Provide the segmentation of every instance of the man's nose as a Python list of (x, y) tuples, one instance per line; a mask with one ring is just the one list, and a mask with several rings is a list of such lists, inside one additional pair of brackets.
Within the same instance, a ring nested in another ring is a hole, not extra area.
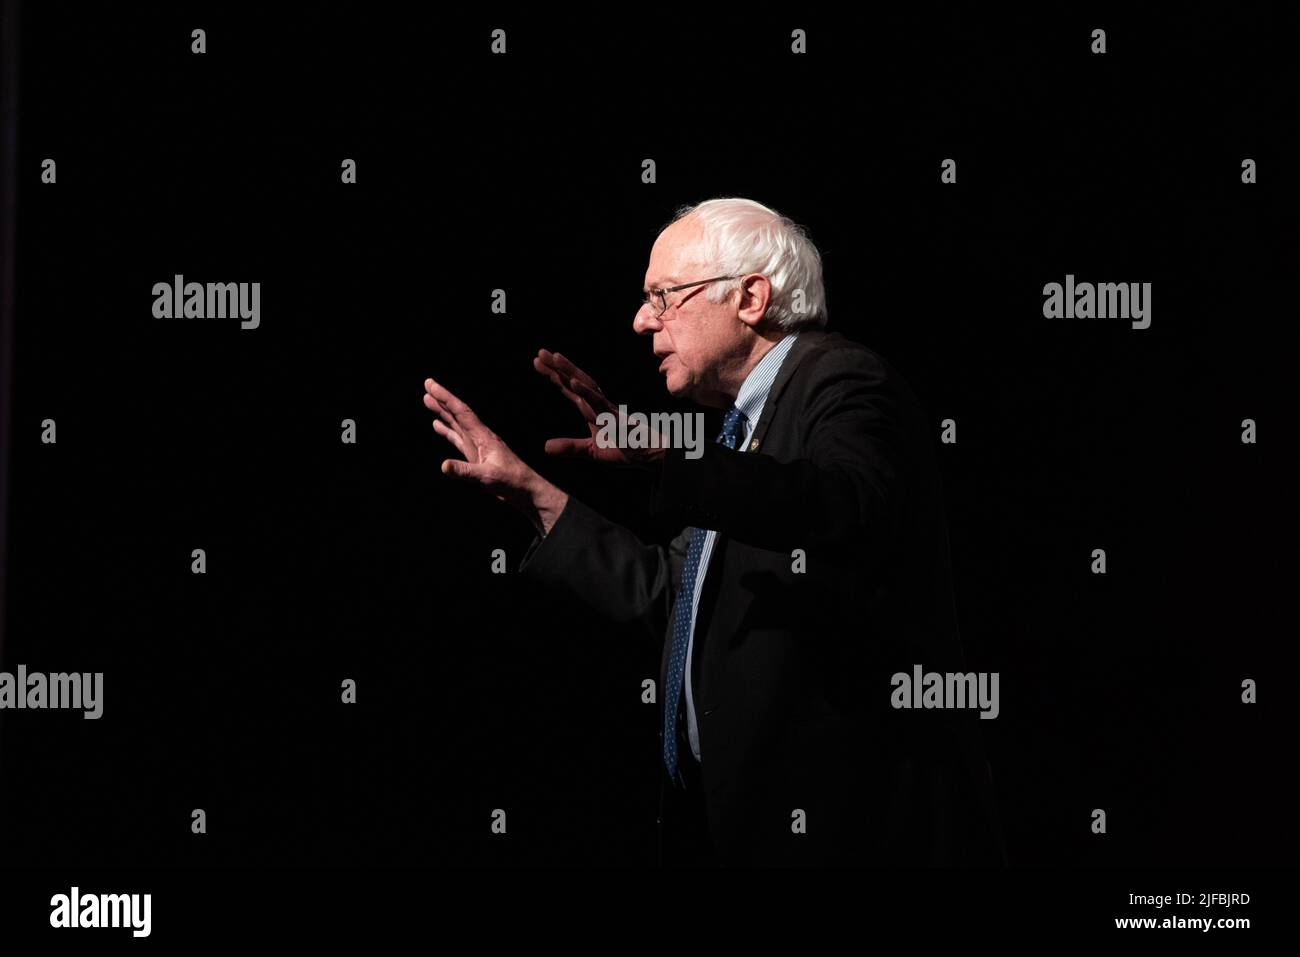
[(637, 313), (634, 319), (633, 327), (635, 332), (639, 334), (652, 334), (662, 329), (663, 325), (660, 319), (654, 317), (648, 307), (642, 307)]

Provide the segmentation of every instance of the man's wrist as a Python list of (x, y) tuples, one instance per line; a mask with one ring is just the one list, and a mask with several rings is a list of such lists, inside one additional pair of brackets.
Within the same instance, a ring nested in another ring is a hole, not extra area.
[(567, 504), (569, 495), (534, 472), (528, 486), (528, 490), (531, 507), (529, 518), (540, 535), (544, 537), (549, 533)]

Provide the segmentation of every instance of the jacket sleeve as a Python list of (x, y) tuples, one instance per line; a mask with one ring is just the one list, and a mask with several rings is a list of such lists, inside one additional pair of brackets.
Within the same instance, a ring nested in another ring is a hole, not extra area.
[[(712, 528), (737, 541), (760, 548), (781, 551), (820, 546), (861, 548), (882, 556), (897, 534), (901, 504), (900, 470), (903, 456), (902, 396), (885, 366), (868, 351), (852, 349), (823, 352), (810, 368), (799, 425), (806, 435), (803, 457), (784, 462), (766, 454), (733, 450), (708, 442), (699, 458), (687, 459), (682, 448), (665, 452), (654, 509), (703, 528)], [(792, 395), (781, 401), (800, 401)]]
[(689, 540), (687, 527), (668, 546), (643, 544), (632, 531), (610, 521), (571, 495), (547, 536), (534, 538), (522, 560), (518, 572), (539, 584), (564, 591), (619, 623), (641, 622), (654, 637), (662, 638), (666, 631)]

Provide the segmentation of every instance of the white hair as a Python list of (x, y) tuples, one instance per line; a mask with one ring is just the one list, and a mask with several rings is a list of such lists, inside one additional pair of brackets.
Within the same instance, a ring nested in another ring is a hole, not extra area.
[[(827, 315), (820, 254), (803, 227), (760, 203), (745, 198), (717, 198), (677, 209), (673, 223), (691, 216), (703, 226), (703, 236), (699, 259), (720, 275), (764, 274), (771, 284), (772, 294), (765, 315), (787, 332), (810, 326), (826, 326)], [(704, 294), (710, 302), (720, 303), (741, 287), (738, 279), (712, 284)]]

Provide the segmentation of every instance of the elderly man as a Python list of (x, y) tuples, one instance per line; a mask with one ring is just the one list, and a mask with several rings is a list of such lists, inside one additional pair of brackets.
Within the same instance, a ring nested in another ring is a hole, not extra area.
[(914, 671), (962, 671), (942, 498), (930, 427), (908, 385), (875, 353), (824, 329), (826, 314), (820, 255), (802, 228), (767, 207), (745, 199), (716, 199), (682, 210), (653, 245), (633, 329), (651, 340), (669, 393), (725, 412), (719, 440), (692, 455), (663, 441), (614, 448), (599, 422), (620, 411), (590, 377), (561, 355), (542, 350), (533, 362), (585, 416), (589, 436), (547, 441), (546, 452), (652, 469), (656, 482), (654, 508), (686, 526), (668, 546), (649, 545), (557, 488), (520, 460), (464, 403), (431, 378), (424, 384), (434, 426), (465, 458), (444, 461), (443, 473), (479, 484), (525, 513), (538, 533), (520, 564), (524, 575), (577, 595), (613, 620), (644, 622), (664, 643), (661, 673), (661, 863), (701, 865), (1004, 863), (990, 774), (970, 712), (900, 709), (891, 702), (891, 676)]

